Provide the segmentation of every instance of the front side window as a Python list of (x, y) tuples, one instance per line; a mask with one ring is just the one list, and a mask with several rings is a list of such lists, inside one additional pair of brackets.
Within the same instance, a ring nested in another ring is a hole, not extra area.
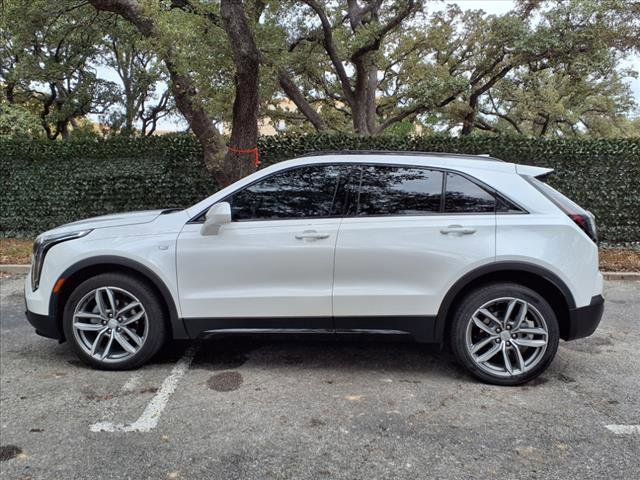
[(350, 167), (343, 165), (316, 165), (297, 168), (274, 174), (235, 193), (225, 199), (231, 205), (232, 221), (267, 220), (331, 217), (342, 215), (345, 200), (345, 187)]
[(473, 182), (461, 175), (452, 173), (447, 173), (446, 178), (445, 196), (444, 209), (445, 213), (490, 213), (495, 212), (496, 206), (496, 200), (494, 196)]
[(362, 165), (360, 185), (356, 208), (356, 216), (389, 215), (422, 215), (439, 213), (441, 205), (442, 186), (443, 172), (423, 168), (401, 167), (377, 165)]

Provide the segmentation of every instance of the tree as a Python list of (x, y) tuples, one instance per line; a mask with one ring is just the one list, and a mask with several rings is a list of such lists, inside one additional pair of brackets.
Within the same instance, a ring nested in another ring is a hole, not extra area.
[[(116, 13), (136, 27), (141, 35), (159, 45), (159, 55), (163, 60), (169, 75), (172, 91), (177, 107), (186, 119), (203, 148), (206, 163), (220, 186), (225, 186), (255, 170), (254, 156), (244, 154), (247, 150), (256, 149), (257, 132), (259, 69), (259, 55), (242, 0), (221, 0), (220, 12), (216, 12), (212, 5), (184, 0), (172, 0), (167, 11), (163, 11), (161, 6), (153, 11), (147, 11), (137, 0), (89, 0), (97, 10)], [(175, 16), (171, 18), (171, 10), (178, 10), (185, 15), (197, 18), (196, 22), (202, 19), (207, 25), (199, 24), (207, 35), (212, 35), (211, 28), (222, 27), (230, 43), (234, 65), (234, 78), (235, 90), (231, 138), (232, 150), (224, 155), (223, 139), (215, 126), (215, 121), (197, 87), (194, 73), (185, 57), (185, 47), (171, 42), (171, 33), (176, 31)], [(254, 7), (260, 8), (257, 2)]]
[(102, 64), (114, 70), (122, 83), (121, 94), (117, 103), (119, 107), (110, 112), (106, 118), (112, 130), (128, 136), (136, 132), (136, 122), (140, 121), (140, 131), (142, 135), (152, 135), (155, 131), (159, 120), (173, 113), (175, 106), (169, 91), (165, 86), (168, 79), (166, 71), (157, 56), (130, 24), (119, 18), (116, 18), (104, 40), (101, 50), (100, 59)]
[[(561, 74), (567, 65), (578, 65), (589, 75), (598, 72), (603, 65), (638, 47), (639, 12), (623, 0), (570, 0), (555, 2), (519, 0), (512, 11), (504, 15), (488, 15), (480, 10), (463, 10), (455, 3), (429, 15), (420, 1), (340, 1), (301, 0), (282, 4), (271, 13), (269, 20), (282, 28), (288, 40), (281, 48), (279, 61), (294, 83), (295, 91), (280, 78), (280, 87), (316, 129), (351, 129), (357, 133), (368, 135), (380, 134), (397, 123), (411, 122), (425, 128), (437, 125), (468, 135), (477, 129), (492, 130), (480, 110), (486, 110), (489, 95), (514, 76), (544, 71)], [(629, 106), (620, 95), (615, 102), (620, 113)], [(312, 119), (307, 111), (319, 114), (320, 119)]]
[(43, 0), (33, 1), (13, 0), (5, 2), (0, 35), (0, 78), (4, 85), (4, 97), (9, 104), (26, 105), (36, 109), (41, 125), (49, 139), (68, 138), (74, 124), (89, 113), (104, 113), (116, 100), (116, 85), (98, 78), (90, 62), (96, 55), (101, 29), (97, 17), (83, 15), (73, 8), (62, 10), (57, 6)]

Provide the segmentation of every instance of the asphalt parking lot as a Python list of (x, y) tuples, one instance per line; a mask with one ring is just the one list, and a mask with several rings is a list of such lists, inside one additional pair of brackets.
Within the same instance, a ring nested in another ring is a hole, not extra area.
[(68, 346), (36, 336), (23, 317), (22, 276), (2, 277), (0, 349), (0, 476), (4, 479), (152, 479), (443, 478), (593, 478), (640, 479), (640, 282), (607, 282), (605, 319), (593, 337), (561, 345), (555, 361), (545, 374), (525, 387), (509, 388), (482, 385), (466, 375), (447, 354), (415, 344), (372, 341), (323, 341), (243, 338), (174, 343), (153, 363), (135, 372), (96, 372), (79, 363)]

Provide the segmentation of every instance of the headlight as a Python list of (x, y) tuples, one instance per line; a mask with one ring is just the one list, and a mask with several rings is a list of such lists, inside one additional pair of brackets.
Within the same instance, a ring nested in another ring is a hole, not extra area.
[(32, 291), (36, 291), (38, 289), (44, 260), (46, 254), (51, 247), (59, 243), (66, 241), (83, 237), (90, 233), (91, 229), (79, 231), (55, 234), (44, 236), (39, 236), (34, 243), (33, 248), (31, 275), (31, 281)]

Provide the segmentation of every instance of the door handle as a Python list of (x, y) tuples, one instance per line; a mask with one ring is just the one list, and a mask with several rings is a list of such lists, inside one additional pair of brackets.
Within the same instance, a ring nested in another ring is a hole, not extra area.
[(295, 238), (300, 240), (309, 239), (313, 240), (324, 239), (329, 238), (330, 234), (326, 233), (317, 232), (316, 230), (306, 230), (301, 233), (295, 234)]
[(461, 225), (449, 225), (449, 226), (440, 230), (441, 234), (467, 235), (475, 233), (477, 229), (465, 227)]

